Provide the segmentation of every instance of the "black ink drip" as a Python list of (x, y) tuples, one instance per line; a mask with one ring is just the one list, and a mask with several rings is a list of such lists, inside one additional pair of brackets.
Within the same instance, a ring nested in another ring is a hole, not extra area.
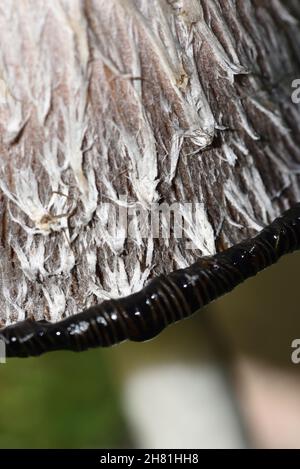
[(154, 337), (167, 326), (191, 315), (207, 304), (228, 292), (248, 278), (274, 263), (283, 255), (300, 249), (300, 202), (255, 236), (213, 256), (201, 258), (189, 267), (153, 279), (139, 292), (120, 299), (107, 301), (89, 308), (78, 314), (54, 324), (44, 321), (36, 321), (28, 319), (0, 330), (0, 339), (4, 340), (6, 345), (6, 356), (11, 357), (23, 357), (34, 356), (54, 350), (66, 350), (81, 351), (95, 347), (107, 347), (125, 340), (143, 341)]

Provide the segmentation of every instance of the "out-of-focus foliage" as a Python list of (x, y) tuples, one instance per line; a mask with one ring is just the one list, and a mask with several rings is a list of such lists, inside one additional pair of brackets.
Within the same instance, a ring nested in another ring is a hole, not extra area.
[(8, 359), (6, 364), (0, 364), (0, 401), (1, 405), (0, 428), (0, 448), (55, 448), (112, 447), (126, 444), (126, 430), (119, 404), (119, 397), (109, 369), (105, 351), (95, 350), (80, 354), (66, 352), (49, 354), (38, 358), (24, 359)]

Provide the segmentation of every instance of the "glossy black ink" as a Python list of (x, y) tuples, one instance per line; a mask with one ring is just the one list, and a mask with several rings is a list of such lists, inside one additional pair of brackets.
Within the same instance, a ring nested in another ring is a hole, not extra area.
[(283, 255), (300, 249), (300, 202), (265, 228), (256, 236), (213, 256), (201, 258), (189, 267), (153, 279), (139, 292), (117, 300), (105, 301), (71, 317), (54, 324), (44, 321), (36, 321), (28, 319), (0, 330), (0, 338), (6, 342), (6, 356), (25, 357), (39, 355), (46, 352), (57, 350), (66, 350), (81, 351), (95, 347), (107, 347), (125, 340), (142, 341), (152, 338), (162, 331), (167, 326), (193, 314), (205, 305), (231, 290), (240, 283), (277, 261)]

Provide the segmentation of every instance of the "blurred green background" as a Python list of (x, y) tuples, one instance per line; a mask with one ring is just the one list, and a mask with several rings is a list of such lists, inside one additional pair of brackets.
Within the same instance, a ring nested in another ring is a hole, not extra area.
[(125, 423), (119, 405), (118, 386), (115, 385), (112, 373), (109, 368), (109, 360), (106, 360), (107, 351), (98, 349), (79, 354), (68, 352), (56, 352), (36, 358), (24, 359), (9, 359), (6, 364), (0, 365), (0, 400), (1, 404), (0, 431), (0, 448), (81, 448), (123, 446), (127, 444)]
[(299, 280), (300, 252), (283, 259), (276, 265), (250, 280), (190, 319), (171, 327), (154, 340), (146, 343), (126, 343), (111, 349), (97, 349), (82, 353), (58, 352), (32, 359), (9, 359), (6, 364), (0, 364), (0, 448), (70, 448), (135, 447), (121, 407), (122, 378), (132, 367), (145, 366), (152, 361), (179, 356), (189, 360), (205, 360), (207, 349), (213, 345), (223, 355), (228, 352), (231, 357), (243, 354), (299, 374), (300, 367), (290, 363), (291, 341), (300, 336)]

